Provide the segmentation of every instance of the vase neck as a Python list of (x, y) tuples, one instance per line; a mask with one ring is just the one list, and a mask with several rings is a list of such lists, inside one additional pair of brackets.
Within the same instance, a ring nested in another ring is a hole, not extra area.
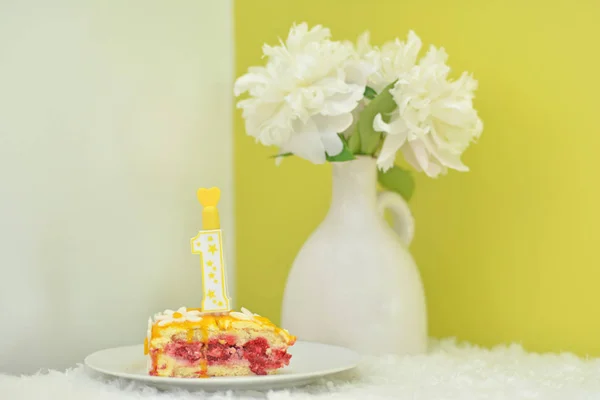
[(370, 157), (362, 157), (347, 162), (333, 163), (332, 168), (332, 199), (330, 212), (336, 212), (345, 213), (352, 210), (362, 212), (375, 211), (376, 197), (376, 167), (375, 160)]

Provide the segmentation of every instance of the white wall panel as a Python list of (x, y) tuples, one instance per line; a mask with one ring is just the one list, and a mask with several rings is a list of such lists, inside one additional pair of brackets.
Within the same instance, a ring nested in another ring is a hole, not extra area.
[(221, 212), (230, 278), (234, 274), (231, 96), (233, 70), (232, 1), (162, 1), (0, 0), (0, 372), (32, 372), (40, 368), (63, 368), (80, 361), (87, 353), (104, 347), (140, 343), (145, 335), (147, 315), (165, 308), (200, 304), (201, 282), (197, 256), (191, 255), (189, 240), (200, 227), (201, 209), (194, 194), (198, 187), (217, 185), (222, 188)]

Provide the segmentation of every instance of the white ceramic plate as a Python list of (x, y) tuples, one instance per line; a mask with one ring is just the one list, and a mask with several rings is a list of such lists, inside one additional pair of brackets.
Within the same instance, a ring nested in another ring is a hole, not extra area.
[(282, 369), (276, 375), (237, 377), (185, 378), (177, 378), (149, 376), (146, 371), (146, 358), (143, 353), (143, 346), (139, 345), (107, 349), (96, 352), (88, 356), (84, 361), (86, 366), (104, 375), (138, 381), (144, 384), (167, 390), (181, 388), (189, 390), (223, 391), (230, 390), (261, 390), (278, 389), (309, 384), (319, 378), (345, 371), (352, 369), (358, 364), (360, 357), (356, 352), (342, 347), (310, 342), (299, 341), (287, 351), (292, 354), (290, 365)]

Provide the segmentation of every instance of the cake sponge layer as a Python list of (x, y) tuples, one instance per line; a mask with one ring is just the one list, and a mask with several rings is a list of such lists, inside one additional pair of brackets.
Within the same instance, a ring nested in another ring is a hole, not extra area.
[(215, 315), (190, 314), (193, 318), (181, 318), (195, 309), (182, 309), (172, 313), (175, 318), (161, 318), (160, 314), (150, 321), (146, 350), (149, 357), (149, 373), (156, 376), (189, 377), (256, 375), (270, 374), (289, 364), (291, 356), (287, 351), (288, 347), (294, 344), (296, 338), (266, 319), (243, 309), (242, 313), (231, 313)]

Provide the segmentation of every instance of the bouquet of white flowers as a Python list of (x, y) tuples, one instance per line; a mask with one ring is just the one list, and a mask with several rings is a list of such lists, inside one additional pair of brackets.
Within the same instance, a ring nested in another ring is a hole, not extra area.
[(410, 172), (394, 164), (398, 150), (414, 169), (435, 178), (449, 168), (465, 172), (469, 169), (460, 160), (461, 155), (472, 141), (480, 136), (483, 126), (472, 103), (477, 83), (467, 72), (454, 81), (448, 77), (450, 71), (445, 50), (433, 46), (419, 59), (421, 44), (419, 37), (411, 30), (405, 42), (397, 38), (379, 47), (370, 45), (368, 32), (360, 36), (356, 44), (344, 41), (332, 41), (329, 29), (319, 26), (310, 28), (304, 23), (292, 27), (286, 41), (276, 46), (263, 45), (263, 51), (266, 62), (264, 66), (250, 67), (247, 73), (236, 80), (234, 91), (236, 97), (248, 93), (236, 106), (242, 109), (247, 133), (264, 145), (278, 147), (277, 161), (292, 154), (316, 163), (349, 161), (360, 155), (376, 157), (380, 183), (386, 188), (397, 192), (407, 199), (411, 196), (414, 185)]

